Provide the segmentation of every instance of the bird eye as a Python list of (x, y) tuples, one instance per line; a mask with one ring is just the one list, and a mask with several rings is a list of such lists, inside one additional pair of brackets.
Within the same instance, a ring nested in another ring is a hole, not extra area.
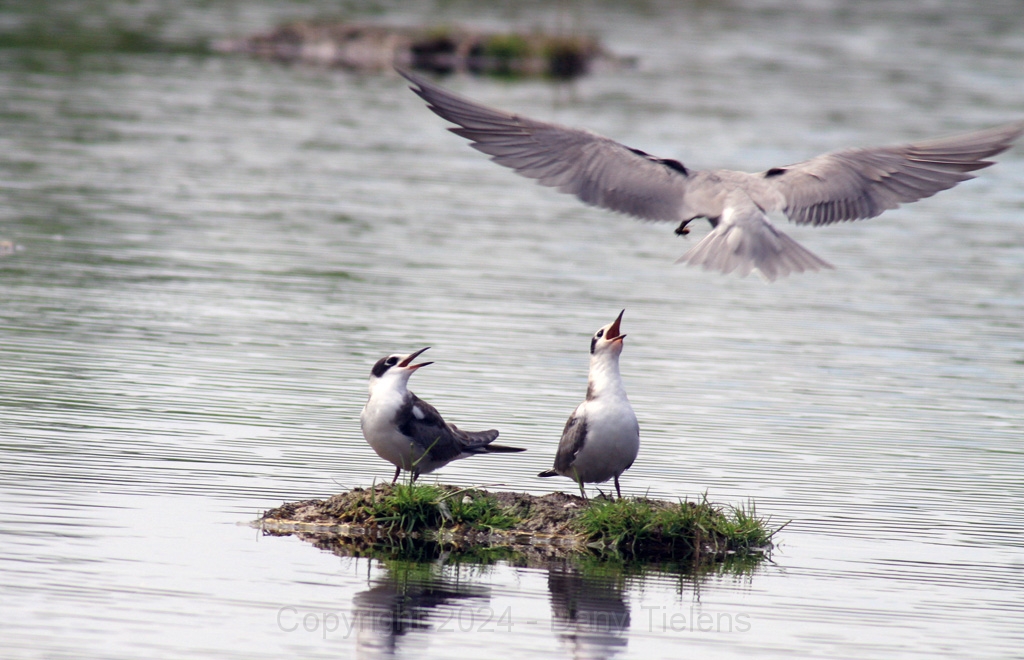
[(385, 362), (386, 365), (390, 366), (394, 366), (398, 362), (398, 358), (394, 356), (390, 356)]
[(603, 337), (604, 333), (604, 332), (603, 328), (596, 333), (596, 337), (600, 338)]

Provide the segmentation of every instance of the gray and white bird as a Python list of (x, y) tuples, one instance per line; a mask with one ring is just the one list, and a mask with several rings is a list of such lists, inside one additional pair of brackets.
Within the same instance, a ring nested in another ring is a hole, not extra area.
[(575, 409), (564, 427), (552, 470), (539, 473), (539, 477), (566, 476), (577, 482), (581, 495), (585, 497), (583, 483), (602, 483), (613, 478), (617, 496), (621, 498), (619, 476), (632, 465), (638, 454), (639, 446), (639, 428), (636, 416), (627, 397), (620, 373), (619, 360), (625, 336), (619, 332), (624, 309), (614, 321), (598, 330), (591, 339), (589, 374), (586, 400)]
[(455, 94), (414, 73), (398, 69), (413, 85), (412, 90), (426, 101), (430, 110), (459, 127), (448, 129), (471, 141), (471, 147), (491, 156), (492, 160), (542, 184), (579, 197), (582, 202), (646, 220), (679, 223), (675, 234), (687, 235), (689, 222), (705, 217), (713, 229), (678, 261), (712, 270), (744, 276), (756, 269), (769, 282), (792, 273), (834, 268), (774, 227), (767, 214), (781, 211), (795, 224), (825, 225), (877, 216), (889, 209), (930, 196), (973, 177), (968, 173), (994, 164), (984, 159), (1005, 151), (1024, 131), (1024, 121), (954, 136), (895, 146), (839, 150), (798, 163), (754, 173), (725, 170), (692, 170), (676, 160), (656, 157), (586, 130), (540, 121), (491, 108)]
[(525, 449), (490, 444), (500, 433), (496, 430), (473, 432), (463, 431), (452, 424), (446, 423), (434, 407), (420, 399), (408, 389), (408, 380), (415, 371), (433, 362), (412, 364), (413, 360), (430, 347), (406, 355), (392, 355), (379, 359), (372, 369), (369, 381), (369, 398), (361, 413), (360, 421), (364, 438), (379, 456), (397, 466), (392, 484), (397, 480), (402, 470), (411, 471), (413, 482), (421, 474), (432, 472), (455, 460), (478, 454), (525, 451)]

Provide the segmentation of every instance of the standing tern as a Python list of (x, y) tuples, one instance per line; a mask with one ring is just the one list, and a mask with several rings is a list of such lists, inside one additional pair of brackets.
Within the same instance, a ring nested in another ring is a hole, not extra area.
[(586, 400), (575, 409), (564, 427), (552, 470), (543, 471), (537, 476), (546, 477), (560, 475), (572, 478), (579, 485), (581, 496), (585, 497), (583, 483), (601, 483), (613, 478), (617, 496), (621, 498), (619, 476), (633, 464), (639, 449), (639, 428), (637, 419), (628, 399), (620, 376), (619, 361), (625, 335), (619, 332), (624, 309), (612, 323), (601, 328), (592, 336)]
[(1005, 151), (1024, 131), (1024, 121), (959, 135), (896, 146), (846, 149), (754, 174), (729, 170), (692, 170), (676, 160), (656, 157), (589, 131), (539, 121), (482, 105), (453, 93), (412, 72), (398, 69), (434, 113), (459, 127), (448, 129), (471, 141), (471, 147), (491, 156), (492, 160), (542, 184), (576, 196), (585, 203), (647, 220), (679, 223), (675, 234), (686, 235), (690, 221), (705, 217), (713, 229), (678, 260), (712, 270), (744, 276), (756, 269), (769, 282), (794, 272), (814, 271), (833, 267), (775, 228), (766, 214), (781, 211), (795, 224), (823, 225), (878, 216), (886, 210), (930, 196), (973, 177), (969, 172), (994, 164), (984, 159)]
[(364, 438), (379, 456), (397, 466), (392, 483), (396, 482), (402, 470), (412, 471), (412, 482), (421, 474), (432, 472), (455, 460), (478, 454), (526, 451), (524, 449), (491, 444), (500, 433), (496, 430), (473, 432), (463, 431), (452, 424), (446, 423), (434, 407), (420, 399), (407, 388), (409, 378), (417, 370), (433, 362), (411, 364), (414, 359), (430, 347), (405, 355), (392, 355), (379, 359), (372, 369), (369, 381), (369, 398), (362, 411), (360, 419)]

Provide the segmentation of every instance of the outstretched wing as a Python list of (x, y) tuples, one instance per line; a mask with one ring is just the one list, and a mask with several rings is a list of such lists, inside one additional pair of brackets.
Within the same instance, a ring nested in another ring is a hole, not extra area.
[(784, 213), (795, 223), (818, 225), (875, 217), (888, 209), (934, 195), (974, 176), (968, 173), (994, 164), (984, 159), (1005, 151), (1024, 131), (1024, 122), (1015, 122), (990, 129), (898, 146), (841, 150), (785, 167), (771, 169), (761, 174), (767, 184), (785, 197)]
[(660, 159), (591, 132), (539, 121), (491, 108), (457, 95), (412, 72), (398, 69), (399, 73), (413, 83), (411, 89), (426, 101), (433, 112), (459, 126), (451, 131), (472, 141), (471, 147), (491, 156), (492, 160), (542, 184), (576, 196), (585, 203), (649, 220), (677, 222), (689, 172), (682, 164), (670, 159)]

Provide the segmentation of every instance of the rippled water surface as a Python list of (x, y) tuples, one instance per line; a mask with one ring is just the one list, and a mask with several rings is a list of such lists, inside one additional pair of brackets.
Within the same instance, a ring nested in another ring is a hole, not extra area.
[[(364, 75), (205, 55), (194, 44), (338, 9), (333, 3), (82, 3), (0, 9), (0, 242), (0, 445), (0, 647), (5, 657), (488, 657), (497, 649), (517, 657), (1012, 657), (1024, 643), (1024, 149), (1018, 146), (972, 182), (879, 218), (820, 230), (789, 225), (785, 230), (838, 269), (767, 284), (673, 265), (694, 239), (675, 238), (670, 227), (626, 220), (520, 179), (468, 148), (393, 75)], [(569, 26), (599, 35), (614, 52), (636, 56), (637, 68), (602, 70), (569, 86), (452, 77), (445, 84), (492, 105), (591, 129), (690, 166), (763, 170), (841, 147), (904, 141), (995, 125), (1024, 115), (1024, 12), (1010, 0), (987, 3), (589, 3), (580, 9), (461, 2), (348, 8), (351, 16), (399, 21), (469, 22), (490, 27)], [(369, 368), (381, 355), (429, 346), (435, 364), (415, 375), (414, 390), (466, 428), (495, 428), (527, 454), (468, 460), (441, 470), (439, 480), (542, 493), (571, 485), (535, 479), (550, 463), (564, 419), (584, 395), (589, 335), (624, 308), (628, 338), (621, 368), (642, 428), (641, 456), (622, 481), (628, 494), (746, 503), (786, 526), (768, 563), (698, 576), (588, 564), (541, 567), (342, 559), (294, 538), (263, 537), (244, 524), (269, 507), (391, 477), (391, 470), (365, 446), (358, 424)]]

